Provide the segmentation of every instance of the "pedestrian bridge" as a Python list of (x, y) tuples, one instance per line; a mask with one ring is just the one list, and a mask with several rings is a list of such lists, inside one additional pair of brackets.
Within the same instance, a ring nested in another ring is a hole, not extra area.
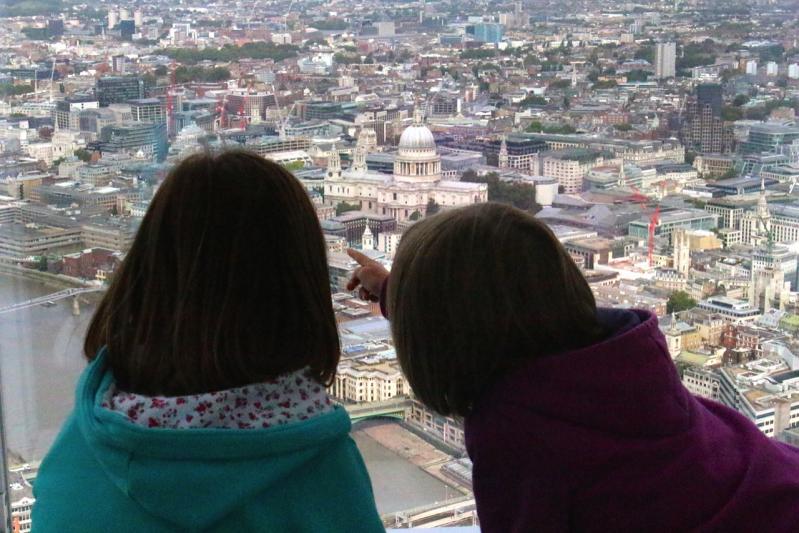
[[(475, 499), (471, 496), (463, 496), (448, 500), (383, 516), (383, 522), (386, 527), (406, 530), (410, 528), (432, 528), (456, 525), (463, 526), (477, 526), (477, 519)], [(471, 527), (463, 529), (467, 531), (480, 531), (476, 528)]]
[(405, 416), (405, 411), (411, 406), (411, 400), (405, 397), (401, 397), (381, 402), (373, 402), (358, 404), (344, 405), (353, 423), (374, 418), (393, 418), (403, 420)]
[(6, 306), (0, 308), (0, 314), (7, 313), (44, 304), (50, 302), (54, 302), (63, 299), (77, 296), (83, 294), (104, 291), (105, 287), (83, 287), (79, 288), (71, 288), (67, 289), (32, 299)]

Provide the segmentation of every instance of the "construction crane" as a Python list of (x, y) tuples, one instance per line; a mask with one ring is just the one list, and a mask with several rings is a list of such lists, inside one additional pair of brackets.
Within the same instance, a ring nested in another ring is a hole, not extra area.
[(285, 130), (290, 116), (296, 106), (296, 102), (294, 102), (288, 113), (286, 115), (284, 120), (281, 107), (279, 102), (278, 95), (275, 85), (272, 83), (270, 83), (273, 92), (273, 96), (275, 101), (275, 105), (278, 112), (278, 118), (277, 123), (278, 133), (280, 138), (285, 138), (286, 136)]
[(176, 64), (174, 60), (170, 64), (170, 83), (167, 87), (166, 103), (167, 105), (167, 131), (168, 135), (174, 135), (175, 131), (174, 130), (176, 126), (174, 116), (175, 111), (174, 98), (174, 93), (176, 86)]
[(660, 222), (660, 207), (656, 206), (655, 210), (651, 216), (650, 216), (648, 228), (648, 263), (650, 267), (654, 266), (654, 251), (655, 231), (657, 226)]
[(294, 0), (291, 0), (289, 4), (288, 8), (284, 16), (284, 26), (287, 31), (288, 29), (288, 17), (294, 4)]
[(52, 102), (54, 101), (54, 76), (55, 68), (57, 60), (54, 56), (52, 62), (50, 80), (50, 97), (49, 101)]
[(227, 112), (226, 107), (227, 93), (218, 97), (217, 109), (217, 113), (219, 113), (219, 129), (227, 127)]
[[(654, 212), (649, 215), (647, 247), (647, 254), (649, 267), (654, 266), (654, 251), (655, 231), (657, 226), (660, 222), (660, 206), (656, 205)], [(619, 180), (621, 185), (625, 185), (632, 189), (633, 193), (626, 197), (626, 200), (639, 204), (644, 214), (646, 215), (647, 207), (651, 200), (648, 196), (645, 195), (634, 185), (625, 181), (624, 176), (623, 164), (622, 162)]]

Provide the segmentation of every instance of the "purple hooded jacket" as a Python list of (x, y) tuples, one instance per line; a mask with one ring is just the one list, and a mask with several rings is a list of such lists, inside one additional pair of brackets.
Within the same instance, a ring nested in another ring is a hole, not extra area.
[(682, 385), (654, 315), (643, 311), (599, 310), (600, 321), (614, 332), (607, 340), (576, 351), (535, 359), (492, 386), (465, 421), (466, 446), (473, 463), (474, 488), (482, 530), (488, 532), (686, 532), (799, 532), (799, 449), (767, 438), (744, 416), (715, 402), (692, 396)]

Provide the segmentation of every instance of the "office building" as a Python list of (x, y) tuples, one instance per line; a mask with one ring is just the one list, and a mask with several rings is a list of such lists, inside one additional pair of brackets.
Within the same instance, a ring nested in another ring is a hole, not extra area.
[(656, 44), (655, 49), (655, 75), (659, 80), (676, 76), (676, 42), (661, 42)]
[(701, 300), (698, 305), (699, 308), (720, 315), (727, 321), (734, 324), (742, 324), (752, 322), (761, 316), (762, 312), (759, 308), (751, 306), (748, 301), (736, 299), (724, 296), (712, 296), (704, 300)]
[(95, 98), (89, 97), (73, 97), (57, 101), (53, 113), (54, 128), (59, 129), (68, 129), (79, 130), (80, 126), (80, 115), (83, 110), (98, 108), (98, 102)]
[(147, 98), (145, 99), (137, 99), (129, 101), (131, 109), (131, 117), (133, 121), (142, 122), (166, 123), (167, 119), (167, 112), (165, 102), (157, 98)]
[(738, 152), (743, 155), (752, 154), (761, 154), (765, 153), (774, 154), (782, 154), (789, 148), (793, 146), (799, 146), (799, 127), (781, 125), (779, 124), (764, 123), (762, 124), (754, 124), (750, 127), (745, 141), (739, 143)]
[(395, 35), (395, 23), (392, 21), (382, 21), (375, 24), (377, 28), (377, 33), (379, 37), (390, 37)]
[(713, 199), (704, 204), (704, 210), (719, 216), (718, 228), (729, 228), (736, 229), (740, 227), (740, 223), (744, 213), (744, 207), (738, 203), (729, 200), (724, 198)]
[(497, 44), (501, 42), (504, 34), (504, 28), (501, 24), (493, 23), (479, 23), (474, 26), (474, 37), (476, 41), (487, 43)]
[(779, 68), (777, 63), (773, 61), (769, 61), (766, 65), (766, 75), (769, 76), (773, 77), (778, 75), (779, 69)]
[(529, 171), (537, 175), (540, 171), (538, 154), (547, 150), (547, 144), (543, 140), (522, 136), (511, 135), (498, 139), (487, 139), (480, 142), (483, 154), (488, 165), (493, 166)]
[(111, 104), (118, 103), (124, 103), (130, 100), (144, 98), (145, 94), (144, 82), (141, 78), (133, 76), (114, 76), (99, 78), (96, 82), (95, 91), (97, 99), (101, 107), (105, 107)]
[(428, 109), (428, 115), (435, 117), (443, 117), (459, 115), (461, 112), (462, 100), (458, 92), (443, 90), (443, 89), (432, 97)]
[(792, 281), (795, 286), (797, 267), (797, 253), (791, 252), (788, 247), (780, 245), (772, 245), (756, 249), (752, 257), (751, 278), (749, 289), (749, 305), (758, 308), (766, 313), (773, 309), (785, 310), (790, 294)]
[(103, 215), (91, 218), (82, 225), (82, 237), (86, 248), (101, 248), (114, 251), (127, 252), (131, 246), (140, 222), (137, 217), (115, 217)]
[(783, 431), (799, 427), (799, 374), (784, 361), (764, 358), (749, 362), (740, 366), (724, 367), (718, 370), (720, 380), (719, 399), (723, 404), (733, 408), (751, 420), (768, 437), (779, 437)]
[(160, 162), (165, 159), (167, 151), (167, 139), (166, 124), (133, 121), (104, 127), (101, 131), (99, 146), (101, 152), (122, 153), (150, 158)]
[(64, 228), (44, 225), (12, 223), (0, 225), (0, 259), (19, 261), (34, 256), (48, 255), (54, 253), (70, 253), (78, 250), (82, 247), (81, 232), (80, 227), (74, 226)]
[[(718, 215), (698, 209), (685, 209), (666, 209), (660, 212), (660, 221), (655, 227), (655, 236), (670, 236), (675, 229), (682, 228), (689, 230), (714, 230), (718, 225)], [(639, 239), (648, 239), (650, 219), (649, 215), (642, 215), (639, 219), (631, 221), (628, 225), (628, 234)]]
[(597, 166), (612, 164), (620, 164), (621, 160), (615, 159), (608, 153), (597, 151), (577, 148), (548, 152), (538, 155), (541, 159), (541, 175), (557, 180), (564, 193), (580, 193), (583, 189), (583, 181), (588, 171)]

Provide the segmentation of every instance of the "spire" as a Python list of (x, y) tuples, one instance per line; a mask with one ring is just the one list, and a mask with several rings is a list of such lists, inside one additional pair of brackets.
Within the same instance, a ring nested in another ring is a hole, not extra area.
[(352, 169), (355, 172), (361, 173), (365, 173), (367, 169), (367, 165), (366, 160), (367, 151), (365, 146), (359, 143), (355, 148)]
[(498, 164), (499, 168), (507, 168), (509, 165), (509, 160), (507, 147), (506, 140), (506, 136), (503, 135), (501, 138), (501, 143), (499, 152), (498, 157)]
[(675, 334), (678, 332), (676, 313), (677, 312), (672, 312), (671, 322), (670, 327), (670, 333)]
[(362, 235), (362, 240), (361, 245), (362, 249), (367, 250), (374, 249), (374, 241), (373, 234), (370, 228), (367, 223), (365, 230)]
[(337, 148), (335, 141), (331, 148), (330, 154), (328, 158), (327, 171), (327, 178), (341, 178), (341, 164), (340, 155)]
[(618, 184), (619, 187), (623, 187), (626, 183), (626, 176), (624, 167), (624, 163), (622, 162), (619, 167)]
[(416, 126), (420, 126), (424, 124), (424, 118), (422, 109), (418, 106), (414, 108), (414, 120), (413, 125)]
[(769, 213), (767, 200), (766, 193), (765, 182), (765, 178), (761, 175), (761, 184), (760, 193), (757, 205), (757, 214), (759, 218), (764, 219), (768, 218), (770, 214)]

